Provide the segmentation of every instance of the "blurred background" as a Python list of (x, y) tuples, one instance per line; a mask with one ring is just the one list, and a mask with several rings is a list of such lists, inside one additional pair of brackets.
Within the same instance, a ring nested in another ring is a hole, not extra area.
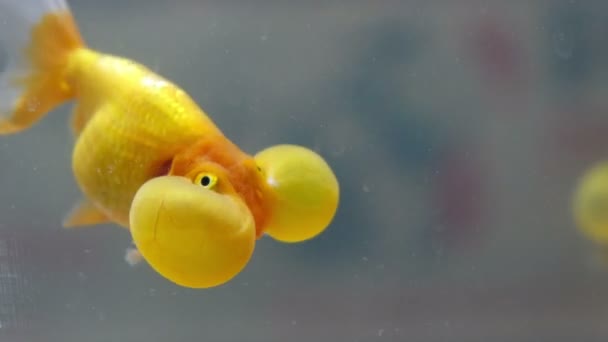
[(130, 241), (127, 231), (111, 225), (71, 231), (61, 229), (61, 219), (81, 196), (70, 171), (72, 140), (67, 123), (72, 104), (63, 106), (24, 134), (0, 138), (0, 341), (420, 341), (608, 341), (608, 271), (593, 263), (594, 246), (577, 231), (571, 215), (571, 197), (580, 175), (593, 164), (606, 158), (608, 143), (608, 4), (598, 1), (333, 1), (321, 2), (227, 1), (108, 1), (76, 0), (69, 2), (87, 42), (92, 48), (138, 60), (183, 87), (233, 141), (250, 154), (280, 142), (309, 146), (327, 158), (341, 183), (341, 202), (335, 221), (324, 234), (306, 243), (289, 245), (262, 238), (248, 267), (227, 285), (207, 290), (190, 290), (173, 285), (144, 264), (131, 268), (123, 258)]

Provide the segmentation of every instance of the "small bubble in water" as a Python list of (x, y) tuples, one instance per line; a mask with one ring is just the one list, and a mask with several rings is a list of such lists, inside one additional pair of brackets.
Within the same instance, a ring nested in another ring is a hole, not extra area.
[(557, 32), (552, 35), (552, 40), (554, 47), (554, 51), (557, 56), (563, 59), (567, 59), (571, 58), (574, 52), (574, 48), (572, 43), (572, 39), (568, 39), (567, 35), (562, 32)]
[(384, 329), (379, 329), (377, 335), (380, 337), (382, 337), (384, 333)]

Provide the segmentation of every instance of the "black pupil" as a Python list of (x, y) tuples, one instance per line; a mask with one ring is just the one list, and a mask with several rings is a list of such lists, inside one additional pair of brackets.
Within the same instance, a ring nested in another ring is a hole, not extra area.
[(204, 186), (208, 186), (210, 184), (211, 180), (209, 176), (203, 176), (201, 180), (201, 185)]

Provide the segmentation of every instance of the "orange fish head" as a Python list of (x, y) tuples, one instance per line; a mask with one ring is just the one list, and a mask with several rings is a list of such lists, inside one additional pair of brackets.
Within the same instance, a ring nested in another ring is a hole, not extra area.
[(226, 195), (237, 196), (245, 203), (253, 215), (256, 228), (256, 236), (260, 237), (269, 218), (272, 202), (272, 193), (265, 180), (263, 173), (253, 157), (245, 153), (230, 141), (221, 135), (211, 135), (202, 139), (177, 155), (173, 160), (169, 175), (183, 176), (197, 183), (197, 177), (201, 177), (206, 174), (212, 175), (217, 181), (215, 191)]
[(247, 206), (253, 216), (256, 228), (256, 236), (259, 237), (263, 234), (263, 228), (268, 220), (270, 215), (272, 200), (272, 195), (271, 190), (265, 181), (264, 175), (261, 169), (256, 163), (253, 157), (241, 153), (237, 158), (220, 160), (219, 162), (203, 159), (189, 165), (189, 170), (184, 172), (186, 178), (191, 179), (194, 183), (201, 184), (208, 181), (208, 177), (215, 182), (215, 191), (222, 194), (239, 197)]

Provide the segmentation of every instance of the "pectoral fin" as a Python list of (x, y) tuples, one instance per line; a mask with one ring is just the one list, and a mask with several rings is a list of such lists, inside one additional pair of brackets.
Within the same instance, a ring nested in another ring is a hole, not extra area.
[(99, 210), (94, 204), (87, 200), (83, 200), (76, 204), (68, 215), (64, 218), (63, 223), (63, 228), (75, 228), (83, 226), (93, 225), (111, 222), (106, 215)]
[(136, 266), (143, 262), (144, 261), (143, 257), (139, 251), (136, 248), (130, 247), (126, 249), (125, 256), (125, 261), (132, 267)]

